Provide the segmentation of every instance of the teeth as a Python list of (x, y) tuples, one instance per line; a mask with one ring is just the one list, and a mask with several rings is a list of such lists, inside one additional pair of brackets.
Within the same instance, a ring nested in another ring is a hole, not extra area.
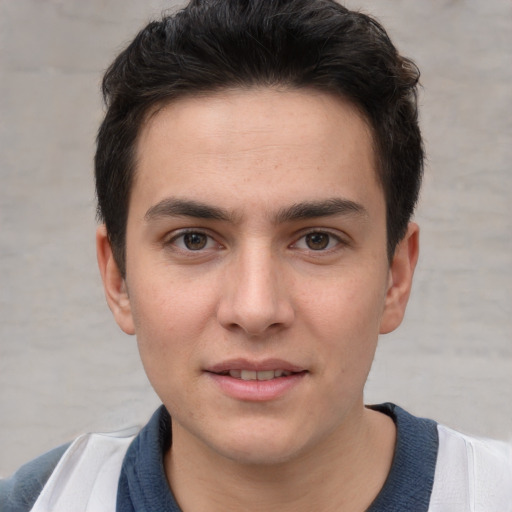
[(274, 378), (285, 377), (289, 376), (293, 373), (291, 371), (279, 370), (256, 371), (250, 370), (243, 370), (233, 369), (228, 372), (231, 377), (247, 381), (252, 380), (256, 380), (263, 381), (270, 380)]
[(241, 379), (246, 381), (251, 380), (257, 380), (257, 373), (256, 371), (246, 370), (241, 370)]
[(257, 379), (261, 381), (265, 380), (269, 380), (273, 379), (275, 375), (273, 370), (269, 370), (271, 371), (261, 371), (257, 372)]

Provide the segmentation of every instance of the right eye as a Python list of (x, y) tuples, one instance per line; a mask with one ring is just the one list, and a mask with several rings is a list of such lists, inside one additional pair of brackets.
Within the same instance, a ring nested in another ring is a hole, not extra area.
[(184, 251), (199, 251), (215, 247), (216, 243), (211, 236), (199, 231), (188, 231), (175, 235), (168, 243)]

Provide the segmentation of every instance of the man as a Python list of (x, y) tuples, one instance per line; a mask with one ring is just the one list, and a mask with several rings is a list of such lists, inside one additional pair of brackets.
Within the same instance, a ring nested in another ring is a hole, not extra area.
[(410, 221), (418, 195), (423, 165), (423, 153), (416, 108), (417, 69), (412, 62), (399, 55), (377, 21), (327, 0), (194, 1), (179, 13), (148, 25), (118, 57), (104, 76), (103, 89), (108, 109), (99, 133), (95, 164), (99, 216), (102, 222), (97, 234), (98, 261), (109, 306), (122, 331), (136, 335), (146, 373), (163, 404), (140, 433), (127, 432), (115, 436), (87, 435), (23, 468), (3, 488), (2, 506), (9, 510), (178, 511), (229, 510), (410, 511), (512, 511), (512, 464), (509, 446), (470, 438), (427, 420), (416, 418), (392, 404), (364, 407), (363, 390), (379, 336), (397, 328), (404, 315), (418, 254), (418, 227)]

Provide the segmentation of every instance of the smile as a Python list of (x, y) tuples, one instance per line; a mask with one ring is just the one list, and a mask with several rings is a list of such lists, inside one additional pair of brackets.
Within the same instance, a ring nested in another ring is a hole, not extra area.
[(255, 380), (262, 381), (266, 381), (282, 377), (288, 377), (294, 373), (290, 371), (280, 369), (274, 370), (266, 370), (262, 371), (233, 369), (225, 372), (220, 373), (220, 375), (228, 375), (233, 378), (242, 380), (247, 381)]
[(238, 400), (262, 402), (277, 399), (289, 393), (301, 383), (310, 372), (303, 366), (299, 366), (286, 360), (274, 358), (256, 361), (243, 358), (235, 358), (208, 366), (204, 369), (205, 373), (225, 395)]

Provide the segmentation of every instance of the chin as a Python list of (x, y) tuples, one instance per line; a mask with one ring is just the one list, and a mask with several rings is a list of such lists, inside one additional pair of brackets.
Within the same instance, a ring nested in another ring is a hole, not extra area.
[(265, 466), (283, 464), (300, 456), (307, 448), (308, 442), (299, 435), (297, 431), (281, 432), (277, 428), (271, 429), (269, 424), (266, 428), (252, 424), (236, 429), (225, 428), (221, 438), (216, 440), (210, 438), (210, 447), (220, 455), (238, 464), (249, 465), (258, 465)]
[(283, 447), (276, 446), (274, 442), (270, 448), (268, 440), (259, 442), (245, 443), (243, 447), (238, 444), (228, 446), (224, 446), (217, 452), (222, 456), (240, 465), (257, 466), (270, 466), (284, 464), (294, 459), (300, 454), (301, 450), (291, 446)]

